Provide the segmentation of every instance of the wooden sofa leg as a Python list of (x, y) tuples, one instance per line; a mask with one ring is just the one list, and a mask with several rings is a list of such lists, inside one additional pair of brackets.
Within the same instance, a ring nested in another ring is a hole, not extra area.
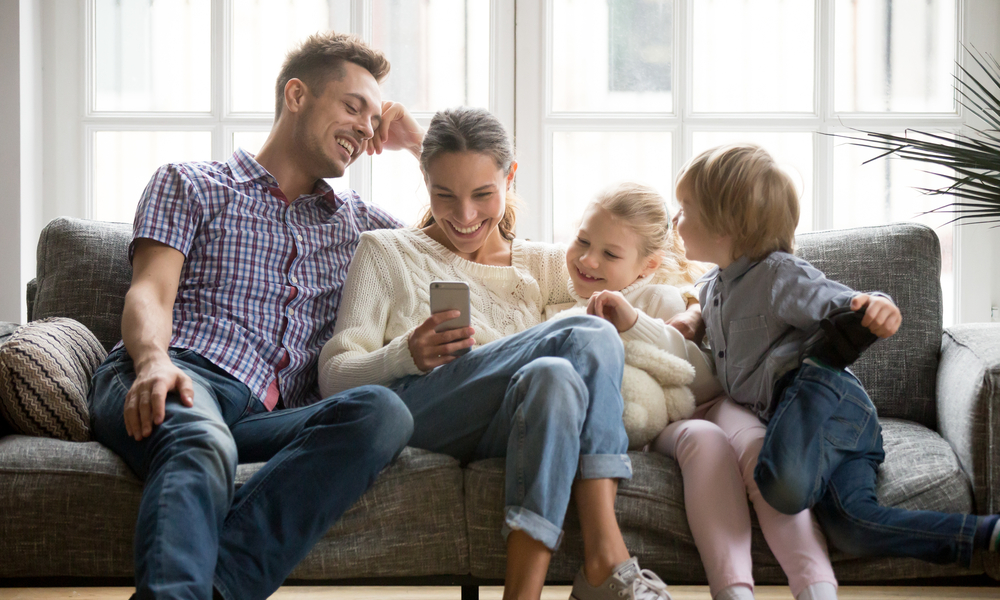
[(479, 600), (479, 587), (476, 585), (462, 585), (461, 590), (461, 600)]

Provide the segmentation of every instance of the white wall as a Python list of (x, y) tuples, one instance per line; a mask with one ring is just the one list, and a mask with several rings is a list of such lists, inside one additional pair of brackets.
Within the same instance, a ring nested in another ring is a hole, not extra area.
[(20, 0), (0, 0), (0, 80), (7, 84), (0, 87), (0, 180), (3, 184), (3, 193), (0, 197), (0, 288), (0, 320), (20, 322), (21, 274), (21, 247), (19, 211), (21, 190), (21, 146), (20, 42)]

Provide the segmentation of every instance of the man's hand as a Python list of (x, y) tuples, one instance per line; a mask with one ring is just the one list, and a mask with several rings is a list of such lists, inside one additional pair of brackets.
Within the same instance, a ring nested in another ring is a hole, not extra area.
[(177, 391), (184, 406), (192, 407), (194, 394), (192, 381), (185, 373), (174, 365), (168, 357), (152, 359), (141, 365), (136, 364), (136, 378), (125, 399), (124, 410), (124, 418), (126, 429), (129, 435), (139, 441), (151, 435), (153, 426), (162, 424), (165, 417), (165, 403), (168, 392)]
[(860, 324), (867, 328), (874, 334), (880, 338), (888, 338), (895, 334), (901, 324), (901, 314), (897, 306), (887, 298), (880, 296), (873, 296), (866, 294), (858, 294), (852, 300), (850, 306), (852, 310), (857, 311), (866, 306), (866, 312)]
[(457, 328), (441, 332), (435, 332), (435, 328), (446, 321), (460, 316), (461, 312), (457, 310), (451, 310), (433, 314), (423, 323), (412, 331), (408, 340), (408, 347), (415, 364), (422, 371), (427, 372), (434, 368), (454, 361), (457, 357), (451, 355), (454, 351), (465, 348), (471, 348), (475, 343), (471, 336), (476, 332), (472, 327)]
[(674, 316), (666, 321), (666, 324), (674, 327), (687, 339), (696, 343), (700, 343), (705, 334), (705, 325), (699, 304), (694, 303), (689, 306), (687, 310)]
[(586, 309), (587, 314), (601, 317), (612, 323), (620, 333), (631, 329), (638, 320), (638, 312), (620, 292), (607, 290), (596, 292), (591, 296)]
[(402, 104), (386, 100), (382, 105), (382, 113), (380, 125), (374, 133), (373, 138), (366, 143), (365, 151), (368, 155), (380, 154), (385, 150), (395, 150), (406, 149), (419, 159), (424, 134), (424, 130), (410, 114)]

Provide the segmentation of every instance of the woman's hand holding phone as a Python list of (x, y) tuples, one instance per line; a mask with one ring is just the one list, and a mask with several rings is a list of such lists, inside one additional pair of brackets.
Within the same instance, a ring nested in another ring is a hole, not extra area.
[(424, 372), (453, 361), (459, 357), (451, 355), (456, 351), (471, 348), (475, 343), (471, 336), (476, 332), (471, 326), (438, 332), (434, 331), (440, 324), (460, 316), (462, 311), (456, 310), (449, 310), (434, 314), (417, 327), (409, 336), (408, 345), (412, 357), (417, 367)]

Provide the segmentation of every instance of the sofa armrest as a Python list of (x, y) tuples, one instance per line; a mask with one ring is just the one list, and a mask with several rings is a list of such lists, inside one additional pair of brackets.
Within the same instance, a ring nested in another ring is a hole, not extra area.
[(976, 323), (955, 326), (944, 331), (937, 381), (937, 408), (939, 432), (952, 445), (972, 483), (977, 511), (981, 514), (1000, 513), (1000, 323)]

